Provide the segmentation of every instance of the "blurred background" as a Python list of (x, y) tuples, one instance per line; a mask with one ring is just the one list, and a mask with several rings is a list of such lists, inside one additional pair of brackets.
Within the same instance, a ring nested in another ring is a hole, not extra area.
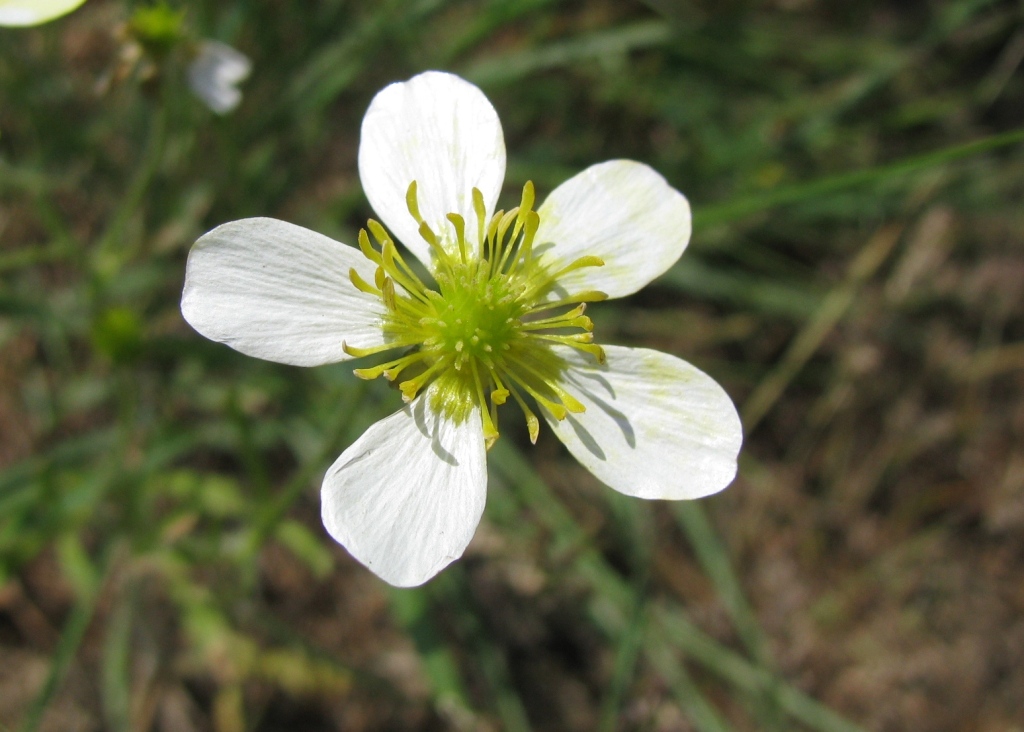
[[(0, 731), (256, 732), (354, 730), (752, 730), (1021, 732), (1024, 728), (1024, 126), (1024, 4), (1018, 0), (320, 0), (207, 0), (169, 5), (92, 0), (70, 15), (38, 28), (0, 28)], [(276, 216), (351, 243), (371, 213), (355, 171), (360, 120), (372, 96), (386, 84), (436, 67), (478, 83), (500, 112), (509, 153), (507, 202), (531, 179), (542, 196), (583, 167), (620, 156), (651, 164), (692, 201), (696, 232), (680, 263), (639, 295), (590, 308), (600, 342), (655, 347), (693, 362), (725, 386), (741, 409), (747, 437), (734, 486), (697, 503), (640, 502), (603, 487), (544, 429), (535, 449), (514, 418), (491, 454), (487, 513), (465, 557), (421, 589), (394, 591), (357, 564), (322, 531), (317, 493), (322, 472), (365, 427), (400, 404), (384, 383), (355, 380), (349, 364), (302, 370), (250, 359), (194, 334), (178, 313), (186, 252), (196, 237), (219, 223), (253, 215)], [(189, 88), (190, 70), (207, 39), (229, 44), (252, 60), (237, 108), (215, 112)]]

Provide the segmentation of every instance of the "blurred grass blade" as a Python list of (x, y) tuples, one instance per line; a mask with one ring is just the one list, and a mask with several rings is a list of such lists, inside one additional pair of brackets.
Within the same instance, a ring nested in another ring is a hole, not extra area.
[(215, 731), (220, 732), (246, 732), (246, 705), (241, 682), (228, 682), (218, 688), (214, 696), (212, 715)]
[(73, 661), (95, 612), (102, 587), (114, 562), (114, 556), (120, 554), (121, 543), (117, 540), (108, 542), (99, 561), (94, 565), (87, 566), (81, 565), (86, 555), (75, 552), (75, 563), (79, 565), (78, 597), (65, 622), (52, 658), (50, 668), (42, 687), (30, 706), (20, 728), (22, 732), (36, 732), (48, 707)]
[(485, 86), (493, 86), (512, 82), (538, 71), (565, 66), (582, 61), (601, 60), (606, 61), (626, 54), (633, 50), (665, 44), (673, 38), (673, 31), (670, 25), (662, 21), (644, 21), (610, 30), (595, 32), (579, 37), (538, 48), (507, 53), (480, 61), (464, 69), (461, 75), (473, 82)]
[(678, 660), (670, 647), (659, 632), (649, 625), (644, 641), (645, 656), (669, 687), (676, 701), (699, 732), (732, 732), (732, 728), (700, 691), (694, 683), (683, 663)]
[(820, 308), (821, 297), (806, 286), (774, 281), (761, 277), (723, 269), (706, 264), (697, 257), (687, 254), (656, 281), (702, 299), (723, 301), (740, 308), (746, 308), (768, 315), (776, 315), (804, 322)]
[(453, 620), (462, 636), (460, 646), (467, 646), (472, 649), (478, 665), (490, 688), (503, 732), (529, 732), (531, 727), (527, 713), (513, 682), (506, 660), (500, 648), (489, 638), (467, 585), (464, 568), (458, 565), (450, 567), (432, 582), (430, 588), (437, 596), (437, 605), (446, 608), (447, 616)]
[(439, 50), (439, 66), (447, 66), (449, 62), (473, 46), (485, 40), (490, 34), (524, 15), (537, 12), (546, 6), (557, 2), (559, 0), (497, 0), (486, 4), (481, 8), (478, 16), (467, 19), (464, 27), (460, 29), (460, 35), (447, 43), (445, 47)]
[(21, 269), (39, 264), (61, 260), (72, 253), (73, 244), (63, 241), (57, 241), (44, 246), (29, 246), (7, 253), (0, 254), (0, 275), (8, 271)]
[[(282, 489), (259, 505), (258, 513), (251, 522), (251, 529), (246, 539), (245, 547), (241, 555), (249, 560), (256, 556), (265, 542), (274, 532), (288, 511), (317, 474), (324, 469), (324, 464), (335, 459), (341, 451), (341, 445), (352, 423), (353, 417), (359, 413), (367, 393), (367, 381), (358, 381), (347, 389), (341, 390), (340, 401), (333, 412), (334, 418), (323, 430), (319, 446), (312, 457), (302, 462), (297, 472)], [(326, 397), (333, 401), (340, 395), (336, 392)]]
[(618, 722), (622, 707), (635, 674), (643, 640), (647, 629), (646, 603), (641, 594), (637, 593), (635, 597), (634, 609), (626, 627), (620, 635), (611, 680), (601, 710), (600, 732), (614, 732), (618, 727)]
[(866, 732), (862, 728), (844, 719), (837, 714), (793, 687), (783, 683), (775, 685), (769, 673), (752, 665), (738, 654), (725, 648), (706, 635), (669, 605), (660, 604), (652, 609), (652, 624), (662, 635), (664, 639), (672, 641), (682, 652), (714, 673), (726, 679), (738, 688), (752, 694), (758, 694), (763, 688), (773, 687), (783, 709), (795, 719), (820, 732)]
[(315, 534), (302, 523), (291, 519), (283, 519), (277, 526), (273, 536), (308, 568), (317, 579), (322, 579), (328, 576), (334, 565), (333, 555), (324, 542), (321, 534)]
[(112, 732), (131, 732), (130, 710), (131, 706), (130, 663), (131, 637), (139, 598), (133, 582), (129, 579), (125, 586), (121, 587), (113, 610), (107, 621), (103, 652), (102, 683), (102, 700), (106, 728)]
[(702, 567), (714, 584), (718, 597), (725, 606), (741, 639), (754, 660), (761, 665), (770, 666), (764, 637), (756, 617), (743, 592), (738, 579), (733, 571), (731, 559), (709, 520), (703, 504), (698, 501), (680, 501), (672, 504), (672, 511), (678, 523), (688, 537)]
[(136, 253), (127, 243), (124, 233), (130, 219), (138, 213), (161, 165), (167, 134), (167, 113), (162, 105), (150, 111), (146, 143), (135, 172), (116, 209), (91, 250), (93, 272), (104, 278), (113, 278)]
[(78, 181), (69, 181), (61, 176), (42, 171), (26, 165), (13, 165), (0, 156), (0, 191), (19, 191), (38, 196), (47, 194), (52, 191)]
[(455, 658), (445, 644), (431, 617), (429, 596), (427, 590), (415, 588), (411, 589), (393, 589), (390, 593), (392, 614), (414, 643), (421, 659), (436, 707), (443, 714), (452, 714), (462, 717), (475, 717), (462, 681), (462, 675)]
[(374, 4), (372, 13), (351, 27), (344, 27), (335, 39), (323, 45), (307, 64), (295, 72), (282, 99), (284, 108), (295, 114), (305, 115), (318, 113), (336, 99), (364, 70), (371, 61), (374, 49), (393, 42), (396, 35), (403, 30), (402, 26), (414, 26), (422, 22), (444, 4), (443, 0), (430, 0), (414, 3), (403, 0), (390, 0)]
[[(726, 549), (714, 529), (701, 502), (697, 501), (678, 501), (671, 506), (678, 523), (688, 538), (704, 571), (714, 584), (717, 596), (725, 607), (738, 634), (756, 664), (768, 670), (773, 666), (768, 655), (766, 642), (758, 620), (744, 593), (732, 567), (732, 562)], [(774, 681), (755, 700), (755, 712), (761, 727), (765, 729), (782, 729)]]
[(843, 318), (853, 303), (857, 293), (866, 280), (870, 278), (884, 262), (895, 246), (902, 232), (902, 226), (892, 225), (879, 229), (864, 246), (849, 266), (846, 278), (826, 296), (819, 310), (813, 319), (805, 325), (793, 340), (776, 367), (762, 380), (744, 403), (741, 409), (745, 432), (749, 436), (782, 395), (786, 388), (817, 350), (828, 334)]
[(82, 597), (76, 602), (63, 626), (58, 644), (53, 656), (48, 674), (40, 692), (32, 702), (21, 728), (22, 732), (36, 732), (44, 714), (72, 662), (95, 610), (96, 604), (96, 597)]
[(18, 490), (30, 487), (32, 479), (44, 471), (75, 464), (79, 462), (102, 454), (117, 442), (118, 431), (114, 426), (81, 435), (70, 437), (55, 444), (44, 454), (31, 457), (5, 468), (0, 474), (0, 516), (8, 515), (6, 504), (15, 497)]
[(869, 169), (843, 173), (804, 183), (787, 186), (763, 193), (746, 196), (725, 203), (695, 206), (694, 226), (709, 226), (726, 223), (779, 206), (824, 197), (842, 190), (884, 181), (910, 173), (940, 166), (983, 153), (1024, 142), (1024, 129), (1019, 129), (920, 155)]

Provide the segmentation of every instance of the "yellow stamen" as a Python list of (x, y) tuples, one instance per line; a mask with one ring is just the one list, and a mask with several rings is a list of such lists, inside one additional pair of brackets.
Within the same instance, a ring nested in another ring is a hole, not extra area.
[(373, 295), (380, 295), (381, 291), (377, 288), (365, 282), (355, 269), (351, 267), (349, 274), (350, 282), (359, 290), (365, 293)]
[[(436, 231), (421, 217), (415, 180), (406, 190), (406, 205), (432, 255), (431, 272), (436, 284), (428, 286), (402, 256), (388, 232), (374, 219), (359, 233), (359, 250), (377, 266), (371, 284), (352, 268), (348, 277), (358, 291), (380, 297), (385, 307), (382, 328), (390, 342), (379, 347), (357, 348), (342, 344), (347, 354), (358, 357), (410, 346), (414, 349), (378, 365), (354, 370), (361, 379), (384, 378), (397, 381), (406, 368), (415, 375), (398, 383), (406, 402), (414, 400), (429, 383), (431, 405), (453, 420), (464, 420), (472, 409), (479, 409), (487, 448), (498, 438), (498, 409), (512, 397), (523, 411), (531, 441), (538, 439), (540, 421), (524, 399), (528, 394), (555, 420), (586, 410), (584, 404), (565, 388), (563, 375), (569, 364), (557, 347), (572, 347), (604, 363), (604, 351), (593, 342), (593, 322), (585, 314), (586, 303), (606, 299), (606, 294), (588, 289), (574, 296), (552, 300), (551, 292), (559, 287), (559, 277), (582, 268), (604, 265), (601, 257), (583, 256), (565, 265), (534, 256), (533, 248), (541, 217), (534, 209), (536, 191), (529, 181), (523, 188), (520, 204), (507, 211), (499, 210), (488, 218), (482, 191), (471, 189), (477, 240), (471, 243), (466, 237), (471, 225), (459, 212), (446, 215), (449, 224)], [(569, 306), (563, 313), (547, 314)]]

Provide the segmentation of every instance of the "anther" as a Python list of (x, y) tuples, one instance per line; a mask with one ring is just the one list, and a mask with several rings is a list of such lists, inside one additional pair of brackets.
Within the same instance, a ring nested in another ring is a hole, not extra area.
[(417, 191), (417, 183), (414, 179), (407, 188), (406, 199), (407, 207), (409, 212), (415, 221), (422, 224), (423, 220), (418, 208)]
[(385, 277), (381, 288), (383, 301), (388, 310), (394, 311), (397, 310), (397, 304), (394, 286), (394, 281), (389, 277)]
[(382, 292), (380, 290), (365, 282), (355, 269), (351, 267), (349, 274), (350, 282), (359, 290), (365, 293), (379, 296)]
[(383, 247), (385, 243), (391, 241), (391, 239), (387, 232), (381, 224), (375, 220), (369, 219), (367, 222), (368, 227), (380, 246)]
[(361, 229), (358, 235), (359, 248), (365, 257), (376, 264), (381, 265), (381, 256), (371, 245), (367, 233), (365, 229)]
[(465, 221), (461, 215), (454, 213), (448, 213), (447, 218), (453, 225), (456, 231), (456, 238), (458, 245), (462, 263), (464, 264), (468, 263), (465, 236)]
[(586, 255), (575, 260), (561, 269), (554, 273), (553, 278), (557, 279), (568, 273), (582, 268), (598, 266), (603, 266), (605, 263), (603, 259), (597, 256), (591, 255)]
[(485, 230), (487, 225), (486, 216), (486, 208), (482, 192), (475, 186), (472, 190), (473, 207), (477, 218), (478, 228), (478, 244), (481, 260), (485, 257), (484, 247), (485, 241)]

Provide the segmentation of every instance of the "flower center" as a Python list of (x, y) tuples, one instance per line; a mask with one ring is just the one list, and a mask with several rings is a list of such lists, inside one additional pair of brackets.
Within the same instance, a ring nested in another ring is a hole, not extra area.
[[(524, 187), (520, 205), (507, 212), (497, 211), (488, 221), (482, 194), (473, 188), (474, 208), (477, 220), (475, 246), (467, 238), (466, 223), (460, 214), (448, 214), (450, 231), (434, 232), (419, 214), (415, 180), (407, 192), (407, 205), (433, 255), (434, 287), (428, 287), (402, 257), (384, 227), (372, 219), (358, 237), (361, 251), (377, 265), (373, 284), (365, 281), (352, 269), (349, 277), (358, 289), (381, 297), (387, 311), (382, 325), (388, 343), (368, 350), (344, 346), (349, 355), (362, 356), (399, 348), (410, 348), (404, 355), (373, 367), (354, 370), (358, 377), (397, 380), (405, 401), (411, 401), (428, 384), (432, 407), (459, 423), (475, 409), (480, 408), (488, 448), (498, 438), (497, 410), (511, 395), (524, 412), (531, 440), (536, 441), (540, 424), (523, 395), (528, 395), (558, 420), (586, 408), (560, 385), (566, 364), (553, 347), (560, 343), (589, 353), (603, 364), (605, 352), (593, 342), (593, 323), (584, 313), (586, 303), (606, 299), (606, 294), (589, 290), (561, 300), (550, 296), (561, 276), (578, 268), (604, 265), (599, 257), (584, 257), (554, 269), (537, 259), (532, 248), (540, 220), (533, 208), (534, 188), (530, 181)], [(579, 304), (557, 315), (548, 313), (575, 303)]]

